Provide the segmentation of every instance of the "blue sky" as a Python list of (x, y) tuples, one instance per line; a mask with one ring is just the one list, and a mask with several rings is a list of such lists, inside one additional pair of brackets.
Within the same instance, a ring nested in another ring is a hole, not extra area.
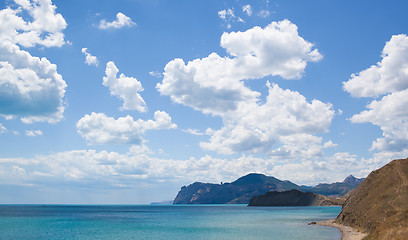
[(180, 187), (196, 181), (209, 182), (228, 182), (250, 172), (258, 172), (300, 184), (314, 185), (318, 183), (340, 181), (350, 174), (360, 177), (396, 158), (406, 158), (408, 154), (408, 26), (405, 1), (329, 1), (325, 0), (257, 1), (189, 1), (145, 1), (123, 0), (115, 1), (7, 0), (0, 2), (0, 173), (0, 203), (143, 203), (173, 199)]

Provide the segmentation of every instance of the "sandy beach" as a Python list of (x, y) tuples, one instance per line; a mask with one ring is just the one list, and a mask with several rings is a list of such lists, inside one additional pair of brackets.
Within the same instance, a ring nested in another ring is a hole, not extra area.
[(317, 222), (317, 225), (324, 226), (334, 227), (340, 229), (340, 230), (342, 234), (342, 240), (362, 240), (365, 236), (366, 238), (367, 234), (360, 232), (350, 227), (339, 224), (334, 222), (336, 220), (334, 219), (330, 219), (332, 220), (320, 221), (322, 222)]

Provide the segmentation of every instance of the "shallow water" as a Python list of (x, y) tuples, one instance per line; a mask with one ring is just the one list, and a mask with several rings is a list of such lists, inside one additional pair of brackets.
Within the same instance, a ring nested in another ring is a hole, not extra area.
[(340, 211), (341, 207), (248, 207), (244, 205), (136, 205), (130, 206), (116, 205), (100, 206), (96, 205), (92, 206), (42, 205), (0, 205), (0, 239), (82, 239), (86, 240), (95, 239), (192, 239), (196, 240), (207, 239), (227, 240), (254, 239), (261, 240), (265, 239), (288, 240), (300, 239), (329, 240), (337, 240), (341, 238), (341, 234), (337, 229), (313, 225), (309, 227), (308, 222), (325, 220), (335, 218)]

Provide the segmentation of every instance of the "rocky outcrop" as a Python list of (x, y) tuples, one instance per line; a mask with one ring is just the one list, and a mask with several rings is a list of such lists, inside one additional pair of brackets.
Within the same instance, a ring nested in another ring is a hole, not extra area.
[(266, 194), (252, 197), (248, 205), (249, 206), (339, 206), (344, 203), (344, 199), (337, 199), (331, 198), (318, 194), (310, 192), (302, 192), (298, 190), (294, 189), (293, 190), (280, 192), (275, 191), (267, 192)]
[(346, 201), (341, 212), (337, 218), (336, 222), (344, 225), (349, 226), (361, 231), (368, 233), (367, 239), (408, 239), (408, 159), (401, 159), (393, 161), (381, 168), (373, 172), (354, 190)]
[(320, 184), (315, 187), (300, 186), (289, 181), (284, 181), (271, 177), (266, 176), (262, 174), (256, 174), (252, 173), (240, 178), (233, 182), (221, 184), (215, 184), (196, 182), (187, 186), (183, 186), (172, 203), (177, 204), (227, 204), (231, 203), (248, 204), (251, 198), (256, 195), (261, 195), (271, 191), (286, 191), (296, 189), (305, 192), (312, 192), (333, 197), (341, 196), (353, 189), (363, 180), (350, 176), (344, 181), (331, 184)]

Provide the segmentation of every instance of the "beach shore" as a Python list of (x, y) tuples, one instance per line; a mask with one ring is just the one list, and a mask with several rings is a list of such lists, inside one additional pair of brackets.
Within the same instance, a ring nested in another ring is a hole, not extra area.
[(341, 232), (342, 233), (342, 237), (341, 240), (362, 240), (365, 236), (366, 238), (367, 234), (360, 232), (350, 227), (339, 224), (334, 222), (335, 220), (336, 219), (332, 219), (330, 220), (329, 220), (318, 222), (315, 224), (322, 226), (326, 226), (338, 228)]

